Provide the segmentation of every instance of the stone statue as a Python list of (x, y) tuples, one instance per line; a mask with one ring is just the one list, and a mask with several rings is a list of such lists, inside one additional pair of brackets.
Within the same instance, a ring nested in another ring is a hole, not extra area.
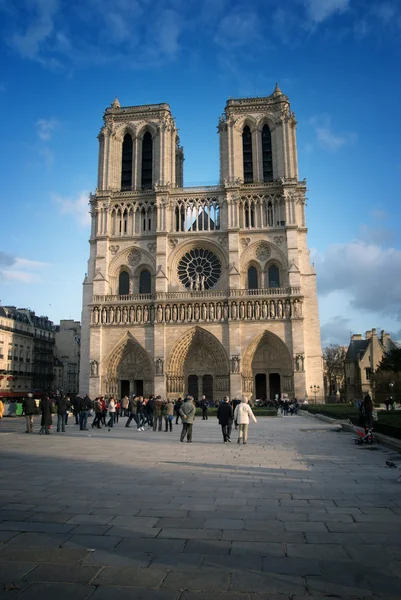
[(106, 308), (103, 308), (102, 313), (102, 321), (103, 323), (107, 323), (107, 313)]
[(195, 290), (198, 291), (201, 289), (201, 281), (200, 274), (198, 273), (196, 274), (195, 283)]
[(180, 307), (180, 321), (184, 322), (185, 320), (185, 305), (181, 304)]
[(99, 323), (99, 311), (97, 307), (94, 310), (94, 323), (97, 324)]
[(135, 311), (133, 306), (131, 306), (130, 309), (130, 314), (129, 319), (130, 323), (133, 323), (135, 320)]
[(247, 304), (247, 317), (248, 319), (252, 319), (253, 317), (253, 309), (252, 302), (249, 301)]
[(225, 302), (223, 306), (223, 316), (224, 320), (228, 320), (229, 316), (229, 308), (227, 302)]
[(202, 306), (202, 311), (201, 309), (202, 316), (202, 320), (205, 321), (207, 320), (207, 307), (205, 303), (203, 303)]
[(203, 292), (205, 289), (205, 275), (201, 275), (200, 288)]
[(283, 316), (283, 311), (282, 302), (280, 301), (278, 301), (277, 308), (277, 315), (280, 320)]
[(160, 305), (158, 305), (157, 310), (157, 322), (162, 322), (163, 318), (163, 313), (162, 306)]
[(92, 360), (90, 363), (90, 372), (91, 376), (98, 376), (98, 363), (96, 360)]
[(239, 306), (239, 313), (240, 319), (244, 319), (245, 317), (245, 307), (243, 302), (241, 302)]
[(254, 310), (255, 314), (255, 319), (260, 319), (260, 305), (258, 301), (255, 304)]
[(171, 310), (169, 305), (166, 305), (165, 310), (165, 318), (166, 322), (169, 322), (171, 317)]
[(187, 311), (187, 315), (188, 321), (191, 321), (192, 319), (192, 305), (190, 304), (188, 304)]
[(128, 319), (128, 315), (126, 306), (124, 306), (123, 309), (122, 313), (123, 323), (126, 324)]
[(178, 316), (178, 312), (177, 305), (174, 304), (173, 306), (172, 313), (172, 318), (176, 323)]
[(291, 305), (289, 300), (286, 300), (285, 305), (285, 314), (286, 318), (290, 318), (291, 316)]
[(295, 299), (293, 307), (294, 309), (294, 315), (295, 317), (299, 317), (299, 301)]
[(240, 364), (239, 357), (237, 356), (233, 356), (232, 359), (232, 372), (235, 373), (239, 373), (240, 371)]
[(138, 306), (137, 311), (137, 322), (140, 323), (142, 322), (142, 307), (140, 306)]
[(121, 322), (121, 311), (120, 307), (117, 307), (116, 312), (116, 322), (119, 323)]
[(295, 360), (295, 368), (296, 372), (299, 372), (300, 370), (300, 356), (298, 355), (296, 355)]
[(143, 312), (143, 314), (144, 322), (147, 323), (149, 319), (149, 311), (148, 306), (145, 306)]
[(232, 319), (236, 319), (237, 317), (237, 306), (236, 302), (233, 302), (231, 306), (231, 317)]
[(163, 375), (163, 361), (161, 358), (157, 358), (155, 362), (155, 367), (156, 375)]
[(218, 303), (216, 309), (216, 316), (217, 320), (221, 320), (222, 313), (221, 309), (221, 305), (222, 304)]
[(270, 316), (271, 318), (275, 318), (276, 316), (276, 309), (274, 301), (271, 301), (270, 304)]
[(212, 302), (209, 306), (209, 310), (210, 320), (213, 321), (215, 317), (215, 307), (213, 303)]
[(194, 318), (197, 322), (199, 320), (200, 312), (199, 308), (199, 304), (195, 304), (194, 311)]

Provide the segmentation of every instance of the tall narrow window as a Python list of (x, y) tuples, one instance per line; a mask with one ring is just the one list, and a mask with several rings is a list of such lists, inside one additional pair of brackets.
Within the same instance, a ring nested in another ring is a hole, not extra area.
[(262, 146), (263, 168), (263, 178), (264, 182), (272, 181), (273, 179), (272, 153), (271, 133), (269, 126), (267, 124), (263, 126), (262, 133)]
[(131, 189), (132, 185), (132, 165), (133, 143), (132, 138), (130, 134), (125, 134), (122, 147), (122, 160), (121, 183), (121, 190), (127, 190)]
[(119, 290), (118, 294), (121, 295), (128, 295), (129, 293), (129, 276), (128, 272), (124, 271), (122, 271), (119, 276)]
[(143, 189), (148, 189), (152, 187), (152, 174), (153, 152), (153, 146), (152, 137), (150, 133), (146, 132), (143, 138), (142, 145), (142, 176), (141, 180)]
[(243, 130), (242, 138), (243, 146), (243, 165), (244, 179), (244, 183), (253, 183), (253, 173), (252, 150), (252, 137), (251, 132), (249, 126), (245, 126)]
[(148, 270), (144, 270), (140, 273), (139, 286), (139, 293), (142, 294), (150, 294), (151, 292), (151, 275), (149, 271)]
[(276, 288), (280, 287), (280, 276), (278, 267), (275, 265), (271, 265), (268, 271), (268, 287), (272, 288)]
[(258, 275), (257, 270), (254, 266), (250, 266), (248, 270), (248, 288), (249, 290), (258, 289)]

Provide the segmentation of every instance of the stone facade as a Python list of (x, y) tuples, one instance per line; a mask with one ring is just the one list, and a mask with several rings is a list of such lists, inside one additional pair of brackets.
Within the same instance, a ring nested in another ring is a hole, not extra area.
[(360, 399), (369, 392), (374, 398), (375, 392), (372, 377), (383, 358), (385, 354), (396, 348), (396, 344), (391, 339), (389, 334), (382, 331), (380, 337), (377, 335), (377, 331), (374, 327), (372, 330), (366, 332), (364, 340), (361, 334), (356, 334), (352, 335), (347, 351), (344, 364), (346, 397), (347, 401), (354, 401)]
[(33, 380), (33, 369), (34, 329), (27, 315), (12, 306), (0, 306), (0, 397), (6, 398), (11, 397), (21, 397), (28, 391), (32, 390)]
[(88, 268), (83, 287), (80, 394), (160, 394), (174, 399), (188, 392), (198, 397), (203, 393), (214, 401), (225, 395), (271, 398), (282, 393), (303, 398), (312, 384), (323, 390), (322, 360), (315, 271), (310, 262), (305, 218), (306, 182), (298, 179), (295, 127), (296, 121), (287, 97), (277, 88), (268, 98), (230, 99), (218, 124), (220, 143), (220, 185), (208, 187), (182, 187), (183, 153), (168, 104), (121, 108), (117, 99), (105, 112), (101, 133), (97, 190), (90, 198), (92, 222)]

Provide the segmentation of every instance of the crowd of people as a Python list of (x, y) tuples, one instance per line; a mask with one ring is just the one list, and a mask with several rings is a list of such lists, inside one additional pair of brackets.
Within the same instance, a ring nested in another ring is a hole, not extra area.
[[(168, 399), (163, 400), (160, 396), (124, 396), (120, 401), (115, 395), (108, 398), (100, 396), (91, 401), (89, 396), (71, 398), (64, 396), (52, 399), (47, 396), (42, 397), (38, 405), (30, 392), (23, 400), (23, 411), (26, 421), (26, 433), (33, 433), (34, 417), (39, 412), (41, 418), (39, 435), (48, 435), (52, 433), (53, 415), (57, 417), (57, 432), (64, 433), (71, 413), (80, 431), (89, 431), (88, 418), (94, 418), (89, 426), (93, 429), (106, 428), (109, 433), (118, 423), (120, 418), (125, 418), (125, 427), (135, 427), (138, 432), (145, 431), (145, 428), (160, 432), (168, 432), (173, 432), (173, 424), (183, 423), (179, 441), (191, 443), (193, 435), (193, 426), (196, 414), (197, 404), (192, 396), (188, 395), (175, 401)], [(251, 418), (256, 424), (256, 419), (246, 397), (231, 400), (226, 396), (218, 403), (217, 418), (221, 428), (224, 443), (231, 443), (231, 435), (233, 424), (238, 432), (238, 443), (247, 444), (249, 423)], [(207, 420), (209, 405), (204, 395), (199, 403), (203, 420)]]

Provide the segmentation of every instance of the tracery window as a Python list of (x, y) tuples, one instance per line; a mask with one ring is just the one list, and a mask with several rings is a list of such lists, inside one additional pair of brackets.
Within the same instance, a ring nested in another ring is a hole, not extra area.
[(207, 290), (213, 287), (219, 279), (221, 274), (221, 264), (219, 258), (208, 249), (198, 248), (194, 248), (185, 254), (181, 259), (178, 266), (178, 276), (183, 285), (188, 289), (193, 290)]
[(244, 206), (245, 218), (245, 227), (247, 228), (251, 228), (255, 227), (255, 207), (253, 202), (249, 202), (247, 201)]
[(140, 273), (139, 282), (139, 293), (142, 294), (150, 294), (151, 292), (151, 274), (148, 270), (144, 270)]
[(121, 271), (119, 277), (119, 289), (118, 294), (121, 295), (128, 295), (129, 293), (129, 275), (127, 271)]
[(253, 183), (253, 166), (252, 143), (252, 137), (251, 132), (249, 126), (245, 126), (243, 130), (242, 138), (243, 150), (243, 165), (244, 183)]
[(124, 137), (122, 148), (122, 159), (121, 182), (121, 190), (127, 190), (131, 189), (132, 185), (132, 168), (133, 146), (133, 141), (131, 136), (128, 132)]
[(268, 287), (272, 288), (276, 288), (280, 287), (280, 275), (278, 267), (275, 265), (271, 265), (268, 270)]
[(262, 129), (262, 149), (263, 171), (263, 181), (266, 182), (273, 180), (272, 152), (271, 132), (269, 127), (266, 123)]
[(255, 266), (250, 266), (248, 269), (248, 278), (247, 276), (248, 282), (248, 289), (250, 290), (254, 289), (258, 289), (258, 274), (257, 270)]
[(153, 144), (152, 137), (149, 131), (144, 134), (142, 145), (142, 173), (141, 180), (143, 189), (148, 189), (152, 187), (152, 176), (153, 154)]

